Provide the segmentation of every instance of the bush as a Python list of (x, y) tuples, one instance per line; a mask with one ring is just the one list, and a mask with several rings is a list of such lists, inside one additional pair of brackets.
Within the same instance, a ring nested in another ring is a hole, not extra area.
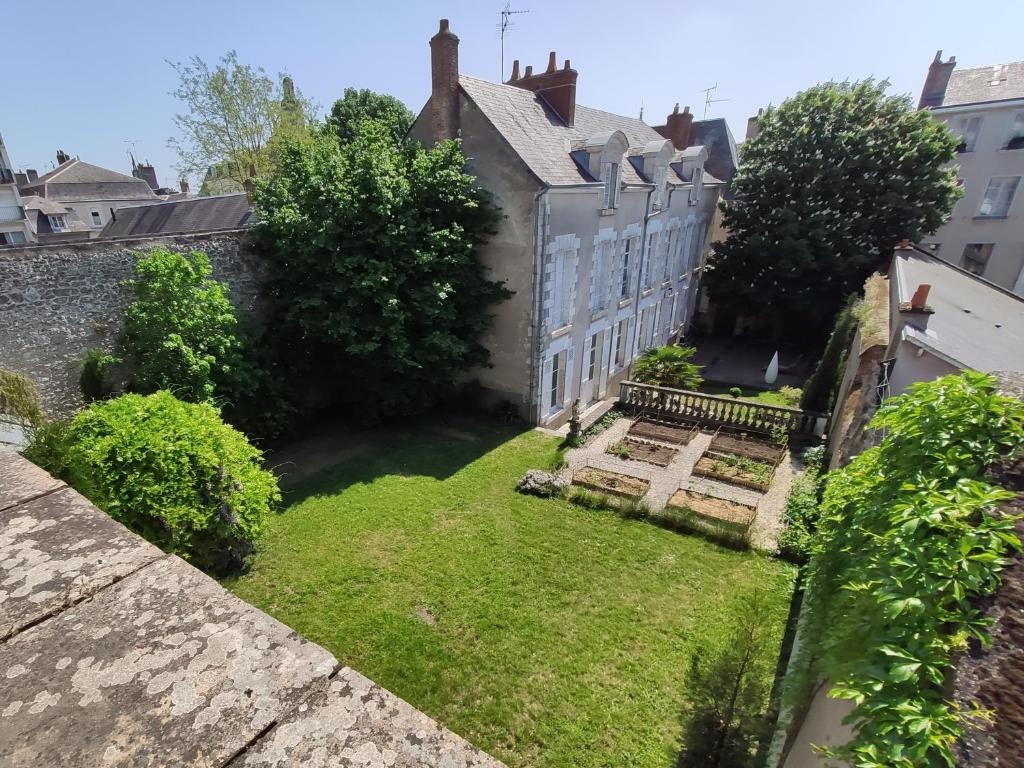
[(217, 411), (209, 405), (184, 403), (166, 391), (147, 396), (132, 394), (93, 404), (65, 426), (42, 430), (26, 452), (26, 456), (62, 478), (110, 515), (166, 551), (177, 554), (204, 570), (223, 572), (242, 567), (264, 529), (268, 512), (281, 499), (275, 477), (260, 467), (261, 453), (239, 432), (223, 423)]
[(809, 448), (804, 454), (805, 472), (794, 480), (787, 499), (784, 517), (785, 527), (780, 535), (778, 543), (781, 556), (793, 562), (804, 563), (808, 559), (819, 515), (819, 506), (821, 482), (821, 469), (824, 456), (824, 447)]
[(614, 508), (614, 503), (608, 495), (571, 485), (568, 491), (567, 500), (571, 503), (587, 509), (598, 510), (608, 510)]
[(120, 362), (119, 359), (98, 349), (89, 349), (84, 356), (80, 369), (79, 382), (84, 401), (88, 403), (108, 398), (113, 392), (113, 388), (107, 380), (107, 371), (109, 367)]
[(800, 405), (804, 409), (825, 412), (830, 409), (844, 371), (845, 354), (850, 345), (855, 328), (855, 316), (854, 311), (857, 301), (856, 295), (851, 295), (836, 317), (832, 333), (826, 345), (819, 363), (804, 385)]
[(781, 403), (788, 407), (798, 407), (803, 395), (802, 389), (790, 386), (781, 386), (775, 393)]
[(702, 367), (692, 363), (691, 359), (696, 351), (694, 347), (662, 346), (652, 348), (646, 351), (635, 364), (633, 376), (634, 381), (670, 388), (696, 390), (704, 381), (699, 372)]
[(67, 463), (70, 422), (63, 420), (55, 420), (42, 423), (32, 431), (30, 444), (21, 452), (23, 456), (30, 461), (46, 470), (56, 477), (67, 479)]
[(737, 386), (729, 387), (729, 393), (732, 397), (736, 398), (740, 398), (743, 393), (741, 388)]
[(40, 426), (45, 420), (45, 416), (35, 384), (29, 377), (17, 372), (0, 369), (0, 412), (15, 417), (31, 427)]

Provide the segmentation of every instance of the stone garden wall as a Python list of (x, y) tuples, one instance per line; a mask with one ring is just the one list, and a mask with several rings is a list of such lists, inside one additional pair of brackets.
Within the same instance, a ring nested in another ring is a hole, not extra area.
[(264, 273), (259, 258), (251, 251), (244, 231), (207, 234), (91, 241), (0, 249), (0, 368), (26, 373), (35, 381), (48, 414), (55, 416), (71, 414), (82, 402), (78, 383), (79, 365), (89, 347), (114, 351), (120, 334), (123, 313), (130, 299), (123, 282), (132, 276), (137, 253), (159, 246), (178, 251), (200, 250), (209, 254), (214, 276), (230, 286), (232, 300), (241, 313), (259, 312), (260, 289)]

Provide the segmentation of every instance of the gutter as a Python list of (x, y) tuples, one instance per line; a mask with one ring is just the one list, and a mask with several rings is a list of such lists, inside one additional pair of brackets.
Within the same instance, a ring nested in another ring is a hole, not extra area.
[(542, 371), (542, 352), (543, 346), (540, 339), (542, 308), (542, 291), (545, 212), (544, 199), (551, 188), (547, 183), (534, 196), (533, 206), (534, 210), (534, 243), (533, 286), (533, 315), (531, 321), (531, 342), (533, 346), (528, 396), (528, 407), (534, 414), (534, 422), (538, 427), (541, 423), (542, 409), (539, 394)]

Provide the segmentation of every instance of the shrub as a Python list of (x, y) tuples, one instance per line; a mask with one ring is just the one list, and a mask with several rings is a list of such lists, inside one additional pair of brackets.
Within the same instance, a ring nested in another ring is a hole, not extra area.
[(45, 421), (45, 415), (34, 382), (24, 374), (12, 371), (0, 369), (0, 413), (5, 413), (18, 419), (30, 427), (37, 427)]
[(640, 357), (634, 368), (633, 379), (638, 382), (673, 388), (694, 390), (700, 387), (703, 379), (699, 372), (702, 367), (692, 363), (691, 359), (697, 350), (691, 346), (661, 346), (649, 349)]
[(743, 393), (741, 388), (737, 386), (729, 387), (729, 393), (732, 397), (736, 398), (740, 398)]
[(107, 380), (107, 371), (109, 367), (120, 362), (119, 359), (98, 349), (90, 349), (86, 352), (80, 367), (79, 383), (84, 400), (88, 403), (109, 397), (113, 392), (113, 388)]
[(787, 501), (784, 516), (785, 525), (778, 542), (780, 553), (783, 557), (797, 563), (805, 563), (809, 555), (819, 515), (819, 501), (821, 482), (821, 468), (824, 456), (824, 447), (809, 448), (804, 452), (805, 471), (793, 481)]
[(651, 515), (651, 509), (648, 503), (641, 499), (623, 498), (618, 501), (617, 508), (618, 513), (625, 519), (647, 520)]
[(829, 410), (844, 371), (845, 354), (850, 344), (855, 328), (854, 308), (857, 301), (856, 295), (851, 295), (836, 317), (833, 329), (817, 366), (804, 385), (800, 402), (801, 408), (825, 412)]
[(803, 393), (801, 388), (789, 386), (781, 386), (775, 393), (781, 404), (788, 407), (795, 407), (799, 406)]
[(614, 504), (610, 497), (604, 494), (575, 486), (570, 486), (567, 497), (568, 502), (588, 509), (597, 510), (606, 510), (614, 508)]
[(75, 417), (68, 427), (43, 431), (25, 454), (62, 478), (110, 515), (166, 551), (180, 555), (197, 566), (216, 573), (241, 568), (265, 528), (267, 514), (280, 497), (275, 476), (260, 467), (261, 453), (239, 432), (224, 423), (213, 406), (182, 402), (166, 391), (147, 396), (131, 394), (93, 404)]
[(70, 422), (65, 420), (53, 420), (41, 424), (32, 431), (30, 443), (22, 452), (23, 457), (46, 470), (55, 476), (66, 480), (68, 475), (67, 468), (68, 445)]

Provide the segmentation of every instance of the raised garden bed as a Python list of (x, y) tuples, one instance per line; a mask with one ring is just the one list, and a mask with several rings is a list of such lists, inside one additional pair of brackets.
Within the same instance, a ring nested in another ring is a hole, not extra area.
[(583, 467), (575, 472), (573, 479), (573, 484), (596, 491), (623, 497), (638, 499), (646, 493), (650, 484), (649, 480), (590, 467)]
[(627, 437), (610, 445), (605, 452), (623, 459), (637, 460), (663, 467), (668, 466), (678, 453), (678, 449), (662, 445), (638, 440)]
[(687, 445), (699, 431), (695, 426), (674, 425), (641, 419), (632, 425), (628, 431), (629, 436), (641, 439), (654, 440), (674, 445)]
[(774, 472), (774, 466), (738, 457), (713, 455), (705, 452), (694, 467), (693, 474), (752, 489), (763, 492), (767, 490), (770, 485)]
[(666, 506), (684, 512), (690, 512), (697, 516), (743, 529), (749, 528), (753, 522), (756, 512), (755, 508), (750, 506), (685, 489), (676, 490)]
[(738, 456), (774, 465), (778, 464), (785, 452), (785, 447), (770, 442), (720, 433), (713, 438), (709, 447), (710, 451)]

